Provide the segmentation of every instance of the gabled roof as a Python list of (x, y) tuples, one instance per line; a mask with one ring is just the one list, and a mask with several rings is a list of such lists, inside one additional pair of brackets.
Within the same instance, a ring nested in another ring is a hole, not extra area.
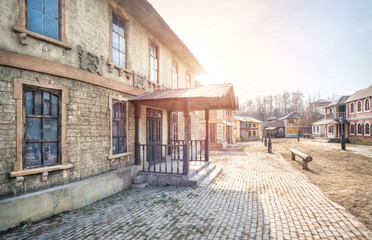
[(115, 0), (116, 3), (124, 9), (131, 15), (140, 23), (151, 33), (157, 38), (168, 48), (180, 59), (190, 66), (194, 69), (196, 75), (207, 73), (202, 66), (191, 52), (187, 47), (173, 31), (165, 21), (154, 8), (147, 0)]
[(245, 122), (249, 122), (262, 123), (262, 121), (256, 119), (251, 117), (245, 117), (235, 116), (234, 119), (238, 121)]
[(284, 127), (285, 127), (284, 120), (280, 119), (277, 119), (271, 122), (267, 123), (267, 127), (269, 128)]
[(356, 100), (357, 100), (365, 98), (370, 97), (372, 96), (372, 85), (364, 89), (359, 90), (352, 94), (346, 102), (350, 102)]
[(351, 96), (349, 95), (344, 95), (346, 96), (341, 96), (339, 97), (327, 106), (325, 107), (337, 106), (345, 104), (348, 99)]
[(303, 117), (297, 112), (295, 111), (288, 114), (288, 115), (282, 118), (279, 119), (297, 119)]
[(150, 92), (131, 98), (130, 101), (149, 106), (174, 111), (183, 111), (185, 101), (189, 101), (189, 110), (192, 111), (210, 109), (226, 109), (237, 110), (238, 108), (232, 84), (220, 84), (218, 85), (212, 85), (195, 88), (183, 89), (178, 89), (158, 90)]

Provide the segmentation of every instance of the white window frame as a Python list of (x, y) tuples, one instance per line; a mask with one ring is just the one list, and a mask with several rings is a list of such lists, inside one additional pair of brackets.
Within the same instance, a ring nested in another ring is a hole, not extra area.
[[(361, 113), (363, 110), (363, 102), (360, 100), (358, 100), (356, 106), (356, 111), (357, 113)], [(362, 110), (358, 111), (358, 105), (360, 101), (361, 105), (361, 109)]]
[[(355, 126), (357, 126), (356, 130), (356, 134), (361, 136), (362, 134), (363, 136), (363, 130), (364, 126), (363, 123), (359, 123), (361, 122), (357, 123), (357, 125)], [(361, 127), (362, 133), (359, 133), (358, 128), (359, 130), (359, 125), (361, 125)]]
[[(352, 123), (350, 125), (350, 135), (355, 135), (356, 133), (355, 125), (356, 124)], [(354, 132), (351, 131), (352, 129), (353, 131)]]
[[(350, 112), (349, 110), (350, 114), (354, 114), (355, 112), (355, 104), (356, 103), (352, 102), (350, 103)], [(353, 105), (353, 107), (352, 109), (351, 105)], [(352, 110), (353, 108), (353, 111)]]
[[(371, 102), (369, 98), (367, 98), (366, 100), (365, 98), (364, 105), (364, 112), (370, 112), (371, 110)], [(366, 104), (367, 100), (369, 103), (369, 110), (366, 110), (365, 108), (367, 105)]]
[[(366, 136), (371, 136), (371, 123), (370, 125), (369, 121), (368, 121), (364, 123), (364, 130), (363, 134)], [(369, 126), (369, 134), (366, 134), (366, 127), (367, 123)]]

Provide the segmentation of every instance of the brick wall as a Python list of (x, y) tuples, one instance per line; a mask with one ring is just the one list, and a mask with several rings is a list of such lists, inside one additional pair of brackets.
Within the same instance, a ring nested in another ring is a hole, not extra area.
[[(110, 122), (109, 99), (109, 95), (125, 98), (131, 97), (129, 95), (123, 94), (100, 87), (68, 79), (21, 70), (13, 68), (0, 66), (0, 184), (0, 198), (22, 194), (48, 188), (54, 186), (76, 181), (113, 170), (134, 164), (134, 156), (128, 156), (110, 161), (106, 158), (109, 153), (110, 145)], [(16, 102), (13, 97), (13, 78), (19, 78), (27, 80), (36, 81), (36, 77), (42, 78), (50, 81), (50, 84), (67, 87), (69, 91), (69, 101), (66, 106), (66, 155), (69, 162), (75, 166), (71, 169), (67, 170), (67, 175), (63, 177), (62, 171), (50, 172), (46, 182), (41, 182), (41, 174), (29, 175), (25, 177), (23, 187), (15, 189), (15, 179), (9, 177), (9, 173), (13, 170), (13, 164), (16, 159)], [(128, 148), (128, 152), (134, 152), (134, 107), (129, 103), (129, 109)]]

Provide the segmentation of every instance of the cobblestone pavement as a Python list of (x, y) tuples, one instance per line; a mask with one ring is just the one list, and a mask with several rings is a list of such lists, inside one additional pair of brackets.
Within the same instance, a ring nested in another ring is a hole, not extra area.
[(372, 238), (371, 232), (341, 207), (329, 201), (318, 188), (308, 182), (304, 176), (278, 155), (262, 153), (227, 152), (213, 152), (213, 160), (219, 167), (223, 167), (223, 173), (210, 185), (206, 187), (196, 187), (152, 186), (141, 189), (133, 189), (122, 192), (78, 210), (61, 214), (57, 216), (29, 226), (24, 225), (11, 231), (0, 237), (4, 239), (365, 239)]

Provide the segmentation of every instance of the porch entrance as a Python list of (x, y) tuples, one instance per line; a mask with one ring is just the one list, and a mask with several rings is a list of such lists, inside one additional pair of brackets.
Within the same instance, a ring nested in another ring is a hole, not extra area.
[(151, 109), (152, 108), (147, 108), (146, 115), (146, 139), (147, 149), (151, 149), (151, 151), (147, 151), (147, 160), (149, 164), (153, 164), (157, 163), (161, 161), (162, 153), (161, 154), (162, 148), (162, 114), (161, 110)]

